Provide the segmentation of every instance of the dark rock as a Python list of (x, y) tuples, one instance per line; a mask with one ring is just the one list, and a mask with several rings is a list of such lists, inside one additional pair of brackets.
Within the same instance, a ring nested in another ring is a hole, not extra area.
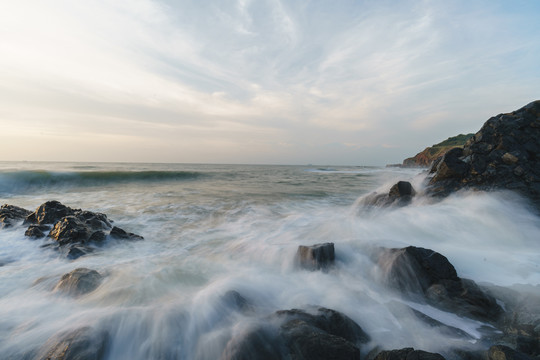
[(109, 235), (117, 239), (130, 240), (141, 240), (144, 238), (141, 236), (133, 233), (129, 233), (122, 229), (115, 226), (111, 229), (111, 230)]
[(502, 345), (494, 345), (489, 348), (488, 353), (488, 360), (533, 360), (533, 358), (527, 355), (514, 350), (509, 347)]
[(64, 205), (57, 201), (49, 201), (41, 205), (37, 208), (35, 212), (29, 215), (26, 220), (27, 223), (36, 223), (41, 225), (46, 224), (52, 224), (56, 222), (66, 216), (74, 214), (74, 210)]
[(347, 316), (334, 310), (321, 307), (310, 307), (306, 313), (306, 311), (297, 309), (277, 311), (274, 315), (275, 317), (287, 322), (294, 320), (300, 320), (312, 326), (331, 334), (345, 339), (354, 343), (367, 343), (370, 339), (369, 335), (367, 335), (359, 325)]
[(487, 288), (487, 292), (498, 299), (504, 304), (506, 312), (500, 322), (499, 326), (504, 333), (500, 336), (496, 337), (497, 342), (508, 346), (518, 351), (531, 356), (540, 356), (540, 287), (536, 286), (522, 286), (515, 289), (497, 286), (491, 286)]
[(415, 196), (415, 191), (412, 186), (410, 182), (404, 181), (400, 181), (391, 187), (388, 195), (391, 197)]
[(444, 156), (429, 182), (426, 193), (435, 196), (446, 196), (454, 191), (461, 189), (489, 190), (498, 189), (509, 189), (520, 193), (529, 199), (540, 209), (540, 146), (540, 99), (512, 113), (498, 115), (489, 119), (475, 135), (467, 141), (462, 151), (458, 149), (451, 150)]
[(68, 273), (64, 274), (56, 286), (55, 285), (55, 290), (74, 296), (79, 296), (95, 290), (102, 282), (103, 276), (97, 272), (97, 271), (85, 268), (78, 268)]
[(397, 350), (382, 351), (376, 356), (374, 360), (446, 360), (443, 356), (437, 353), (432, 353), (420, 350), (414, 350), (414, 348), (405, 348)]
[(42, 238), (46, 236), (44, 232), (45, 231), (49, 230), (49, 226), (45, 225), (30, 225), (26, 231), (25, 236), (33, 238)]
[(109, 340), (109, 336), (107, 332), (103, 331), (96, 331), (89, 327), (83, 327), (70, 332), (64, 332), (53, 336), (45, 343), (36, 359), (43, 360), (99, 360), (104, 359)]
[(463, 161), (459, 159), (463, 154), (463, 149), (459, 148), (455, 148), (448, 151), (442, 158), (438, 164), (437, 169), (434, 176), (433, 175), (432, 181), (434, 182), (446, 179), (459, 177), (463, 175), (468, 169), (468, 165)]
[(247, 330), (233, 337), (226, 345), (221, 355), (221, 360), (272, 360), (283, 359), (287, 351), (278, 334), (278, 330), (270, 326), (259, 326)]
[(393, 185), (390, 190), (388, 194), (381, 194), (373, 193), (365, 197), (364, 202), (363, 200), (364, 205), (381, 207), (394, 206), (403, 206), (409, 204), (416, 193), (410, 182), (400, 181)]
[(92, 233), (90, 229), (75, 216), (66, 216), (61, 219), (55, 223), (52, 230), (50, 231), (49, 236), (62, 245), (77, 243), (84, 243), (88, 241)]
[(5, 204), (0, 207), (0, 228), (8, 228), (14, 225), (18, 222), (24, 220), (31, 212), (25, 209), (12, 205)]
[(360, 359), (360, 351), (357, 345), (367, 342), (369, 338), (355, 322), (341, 313), (325, 308), (313, 308), (309, 312), (298, 309), (279, 311), (270, 316), (264, 325), (260, 325), (234, 337), (229, 341), (222, 354), (222, 359), (309, 359), (315, 360), (321, 359)]
[(48, 230), (47, 236), (54, 240), (54, 244), (45, 244), (45, 246), (59, 250), (71, 259), (75, 259), (95, 250), (88, 245), (100, 245), (106, 240), (108, 235), (117, 239), (132, 240), (143, 240), (142, 236), (133, 233), (129, 233), (122, 229), (113, 226), (105, 214), (70, 208), (57, 201), (49, 201), (39, 206), (34, 212), (10, 205), (3, 205), (0, 209), (0, 223), (2, 227), (12, 226), (15, 222), (23, 220), (29, 226), (24, 235), (32, 238), (43, 238)]
[(307, 246), (300, 245), (297, 251), (295, 260), (298, 267), (309, 270), (314, 270), (327, 269), (334, 264), (335, 256), (334, 243), (324, 243), (322, 244), (318, 244)]
[(501, 307), (497, 303), (495, 299), (481, 290), (473, 281), (459, 278), (453, 266), (446, 257), (432, 250), (410, 246), (402, 249), (390, 249), (382, 248), (374, 252), (374, 258), (382, 272), (382, 280), (388, 285), (398, 290), (404, 295), (417, 300), (424, 300), (432, 305), (459, 315), (466, 316), (485, 321), (493, 322), (497, 320), (503, 312)]
[(76, 245), (71, 245), (62, 247), (62, 252), (65, 253), (66, 257), (71, 260), (73, 260), (77, 259), (82, 256), (88, 255), (94, 251), (94, 249), (88, 246), (80, 245), (74, 244)]
[(325, 360), (329, 359), (360, 360), (360, 350), (352, 343), (340, 337), (327, 333), (312, 326), (300, 320), (293, 320), (283, 325), (282, 328), (285, 340), (285, 344), (289, 350), (290, 355), (294, 359)]

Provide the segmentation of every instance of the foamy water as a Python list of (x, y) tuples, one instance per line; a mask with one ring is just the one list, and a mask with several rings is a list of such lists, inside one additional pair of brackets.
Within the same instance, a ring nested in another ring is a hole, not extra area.
[[(276, 310), (318, 305), (341, 311), (357, 322), (373, 339), (362, 351), (378, 345), (388, 348), (412, 347), (441, 352), (464, 341), (449, 338), (411, 318), (406, 324), (391, 313), (386, 304), (399, 298), (378, 283), (376, 267), (366, 254), (372, 246), (402, 247), (412, 245), (433, 249), (445, 255), (455, 267), (459, 276), (498, 285), (540, 284), (540, 218), (528, 209), (526, 201), (511, 193), (459, 193), (436, 204), (419, 197), (407, 208), (365, 210), (359, 200), (372, 191), (386, 191), (398, 180), (409, 180), (421, 192), (422, 177), (418, 170), (356, 167), (118, 164), (2, 163), (0, 167), (0, 201), (33, 210), (45, 201), (55, 199), (71, 207), (106, 213), (120, 227), (144, 236), (146, 240), (138, 242), (110, 242), (97, 253), (71, 261), (52, 250), (39, 248), (46, 240), (25, 239), (23, 226), (0, 231), (0, 358), (20, 358), (39, 347), (54, 333), (87, 325), (108, 331), (112, 337), (107, 359), (216, 359), (231, 336)], [(337, 265), (327, 273), (295, 270), (293, 262), (298, 245), (335, 242)], [(107, 277), (96, 290), (78, 299), (51, 291), (61, 275), (79, 267), (95, 269)], [(459, 328), (478, 339), (481, 324), (420, 304), (408, 304), (445, 323)], [(252, 314), (240, 314), (222, 297), (229, 290), (237, 291), (254, 305)]]

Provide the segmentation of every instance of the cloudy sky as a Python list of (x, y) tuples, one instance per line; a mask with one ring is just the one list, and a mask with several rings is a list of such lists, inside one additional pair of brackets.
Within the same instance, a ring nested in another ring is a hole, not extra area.
[(540, 96), (540, 1), (487, 1), (285, 0), (34, 0), (0, 1), (0, 160), (98, 161), (381, 165), (398, 162), (430, 145), (460, 133), (476, 132), (490, 116), (517, 109)]

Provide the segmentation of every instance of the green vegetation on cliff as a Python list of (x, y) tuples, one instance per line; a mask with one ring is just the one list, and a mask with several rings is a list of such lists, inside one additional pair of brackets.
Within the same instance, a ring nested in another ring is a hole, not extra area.
[(449, 150), (456, 147), (463, 147), (467, 141), (475, 134), (470, 134), (460, 134), (456, 136), (447, 139), (437, 144), (435, 144), (430, 147), (428, 147), (421, 152), (417, 154), (413, 157), (405, 159), (402, 165), (404, 167), (428, 167), (434, 160), (443, 155)]

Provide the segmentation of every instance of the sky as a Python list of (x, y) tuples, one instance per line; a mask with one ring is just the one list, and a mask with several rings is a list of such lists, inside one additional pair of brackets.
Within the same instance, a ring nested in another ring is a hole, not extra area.
[(540, 96), (540, 1), (456, 0), (452, 1), (320, 0), (84, 0), (0, 0), (0, 161), (102, 161), (204, 163), (376, 165), (395, 163), (453, 135), (478, 131), (488, 117), (518, 109)]

